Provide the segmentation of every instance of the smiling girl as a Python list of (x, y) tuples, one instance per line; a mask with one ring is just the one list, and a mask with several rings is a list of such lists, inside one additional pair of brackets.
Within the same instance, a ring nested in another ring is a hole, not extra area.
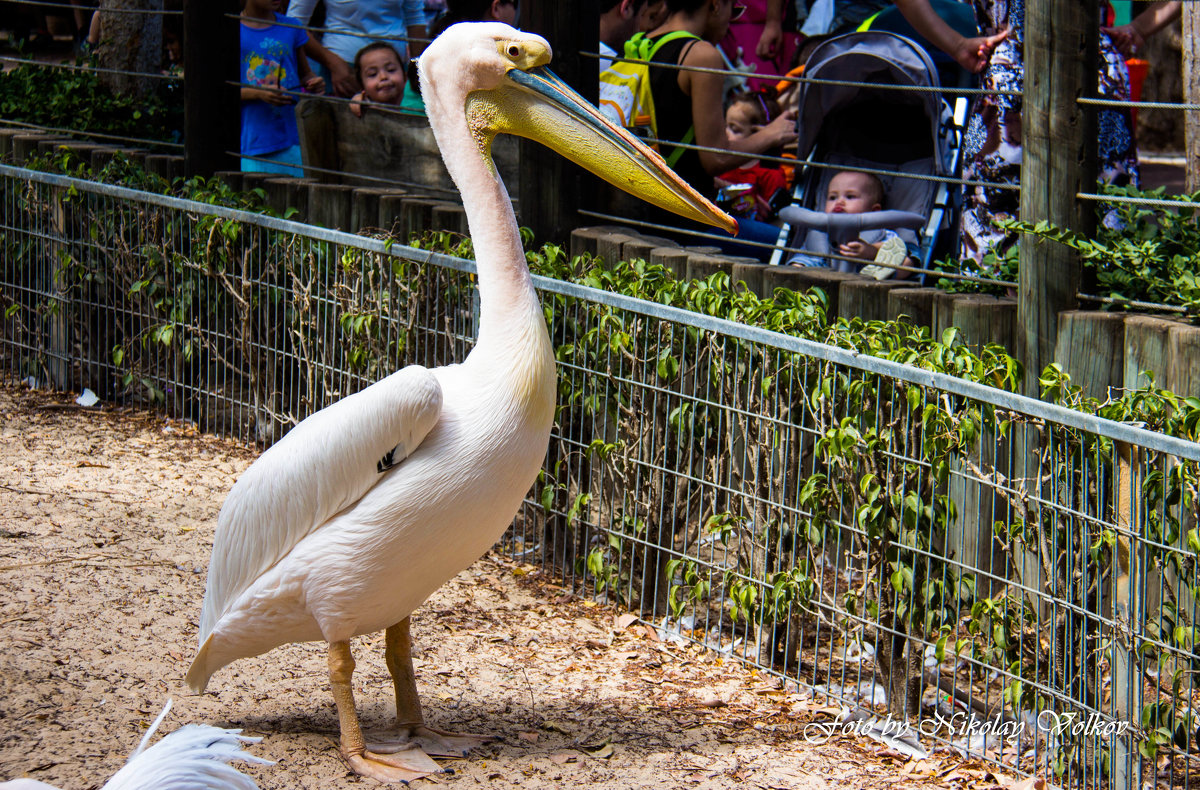
[(353, 97), (351, 108), (355, 115), (361, 117), (363, 104), (370, 103), (389, 105), (399, 105), (404, 93), (405, 79), (405, 68), (398, 53), (390, 44), (377, 42), (368, 45), (359, 51), (355, 58), (355, 73), (364, 90)]

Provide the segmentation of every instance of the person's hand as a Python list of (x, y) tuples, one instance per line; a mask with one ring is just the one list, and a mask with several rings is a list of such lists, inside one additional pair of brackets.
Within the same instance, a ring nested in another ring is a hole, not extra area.
[(1145, 45), (1145, 40), (1142, 34), (1131, 24), (1126, 24), (1114, 27), (1101, 27), (1102, 31), (1108, 34), (1114, 45), (1123, 57), (1128, 58), (1138, 53)]
[(307, 92), (315, 94), (324, 94), (325, 82), (321, 76), (313, 74), (304, 80), (304, 87)]
[(293, 97), (277, 89), (259, 89), (259, 98), (272, 105), (281, 106), (291, 105), (295, 101)]
[(1007, 28), (996, 35), (984, 37), (963, 38), (953, 54), (954, 59), (967, 70), (973, 73), (979, 73), (985, 68), (992, 53), (996, 47), (1008, 37), (1009, 32)]
[(253, 93), (252, 97), (276, 106), (284, 106), (294, 103), (294, 98), (280, 90), (277, 78), (269, 78), (257, 88), (250, 89)]
[(765, 133), (765, 139), (769, 141), (763, 150), (785, 146), (796, 141), (798, 136), (796, 126), (797, 110), (789, 109), (782, 113), (768, 124), (760, 128), (760, 132)]
[(854, 240), (843, 244), (838, 245), (838, 253), (846, 257), (854, 258), (871, 261), (874, 261), (877, 254), (879, 245), (866, 243), (860, 240)]
[(353, 96), (350, 105), (351, 112), (357, 117), (361, 118), (363, 113), (363, 105), (366, 101), (364, 92), (359, 92)]
[(780, 21), (768, 19), (763, 23), (763, 30), (756, 48), (756, 53), (759, 58), (766, 59), (772, 59), (776, 56), (783, 39), (782, 25)]
[(330, 65), (331, 79), (335, 94), (345, 98), (351, 97), (359, 91), (359, 85), (349, 65), (335, 54)]

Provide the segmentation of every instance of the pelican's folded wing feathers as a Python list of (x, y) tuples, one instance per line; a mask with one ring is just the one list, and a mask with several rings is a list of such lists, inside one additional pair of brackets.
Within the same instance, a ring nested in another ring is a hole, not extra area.
[(413, 453), (440, 418), (443, 392), (434, 374), (422, 366), (409, 366), (305, 419), (259, 457), (234, 484), (219, 515), (200, 626), (199, 642), (202, 646), (222, 616), (247, 588), (302, 540), (337, 513), (357, 501), (387, 473)]

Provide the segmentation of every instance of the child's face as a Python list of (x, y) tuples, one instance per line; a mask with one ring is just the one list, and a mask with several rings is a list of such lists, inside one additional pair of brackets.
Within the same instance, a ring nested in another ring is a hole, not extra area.
[(372, 102), (391, 104), (400, 103), (405, 82), (404, 70), (395, 53), (386, 49), (377, 49), (363, 55), (360, 62), (361, 74), (365, 96)]
[(872, 179), (864, 173), (850, 172), (841, 172), (834, 176), (829, 185), (825, 207), (825, 213), (849, 213), (854, 214), (880, 210), (881, 206), (874, 194), (875, 188)]
[(726, 129), (727, 137), (731, 140), (743, 139), (753, 133), (758, 126), (752, 122), (750, 109), (743, 102), (734, 102), (726, 111)]
[(244, 10), (244, 15), (262, 17), (267, 16), (272, 13), (282, 13), (284, 6), (283, 0), (246, 0)]
[(163, 30), (163, 45), (169, 60), (173, 64), (178, 64), (182, 62), (182, 54), (181, 41), (174, 33)]

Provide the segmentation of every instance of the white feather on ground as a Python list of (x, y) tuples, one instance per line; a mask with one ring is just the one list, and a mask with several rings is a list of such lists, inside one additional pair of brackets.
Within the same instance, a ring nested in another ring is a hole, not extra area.
[[(104, 786), (100, 790), (257, 790), (257, 783), (228, 763), (236, 760), (261, 764), (274, 764), (270, 761), (249, 754), (242, 749), (243, 743), (258, 743), (260, 738), (240, 735), (241, 729), (226, 729), (200, 724), (189, 724), (167, 735), (147, 749), (149, 741), (173, 705), (169, 699), (162, 711), (154, 721), (125, 765)], [(27, 777), (0, 783), (0, 790), (59, 790), (53, 786)]]

